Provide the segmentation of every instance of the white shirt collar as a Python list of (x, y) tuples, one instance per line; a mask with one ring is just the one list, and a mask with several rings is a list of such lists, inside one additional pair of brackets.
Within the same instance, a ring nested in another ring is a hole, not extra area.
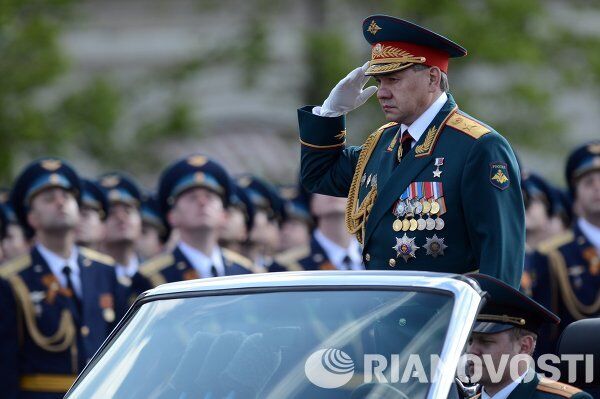
[(221, 250), (218, 246), (214, 246), (211, 256), (209, 257), (199, 250), (189, 245), (182, 241), (180, 241), (178, 246), (197, 272), (201, 278), (212, 277), (211, 266), (215, 267), (219, 276), (225, 276), (225, 271)]
[(446, 93), (444, 91), (438, 98), (437, 100), (432, 103), (426, 111), (422, 114), (409, 126), (401, 124), (400, 130), (403, 134), (407, 129), (413, 138), (414, 139), (413, 146), (418, 142), (420, 138), (442, 108), (447, 101), (448, 98)]
[(348, 248), (343, 248), (328, 238), (317, 228), (314, 233), (314, 236), (317, 241), (322, 247), (331, 263), (339, 270), (345, 270), (347, 269), (343, 262), (346, 255), (348, 255), (351, 261), (350, 268), (353, 270), (363, 270), (364, 266), (362, 262), (361, 252), (359, 244), (353, 237)]
[(524, 378), (528, 371), (527, 371), (520, 376), (520, 377), (503, 388), (499, 391), (493, 396), (489, 396), (485, 390), (485, 388), (482, 389), (482, 394), (481, 399), (506, 399), (512, 392), (521, 382)]
[(129, 278), (133, 277), (138, 270), (139, 266), (139, 260), (137, 256), (132, 256), (127, 265), (123, 265), (119, 264), (116, 265), (116, 273), (117, 277), (129, 277)]
[(584, 218), (580, 217), (577, 222), (579, 227), (582, 232), (586, 237), (591, 244), (600, 252), (600, 227), (594, 225), (590, 223)]
[(67, 280), (65, 275), (63, 272), (63, 268), (68, 265), (71, 269), (71, 278), (76, 295), (81, 298), (82, 294), (80, 272), (78, 261), (78, 251), (76, 246), (73, 246), (69, 259), (65, 259), (50, 250), (38, 242), (36, 245), (37, 250), (44, 259), (62, 287), (67, 289)]

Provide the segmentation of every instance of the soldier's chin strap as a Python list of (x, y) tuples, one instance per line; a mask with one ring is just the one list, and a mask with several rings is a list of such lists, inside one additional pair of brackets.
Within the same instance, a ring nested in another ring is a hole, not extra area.
[(457, 377), (455, 377), (455, 385), (456, 385), (459, 397), (463, 399), (471, 399), (478, 398), (481, 393), (481, 385), (477, 384), (470, 383), (466, 383), (462, 381)]

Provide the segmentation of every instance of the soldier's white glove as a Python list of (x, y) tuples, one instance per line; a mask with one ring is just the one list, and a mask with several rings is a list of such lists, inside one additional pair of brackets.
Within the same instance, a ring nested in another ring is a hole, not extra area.
[(316, 115), (328, 117), (336, 117), (347, 113), (357, 108), (362, 105), (377, 91), (377, 87), (371, 86), (363, 90), (364, 86), (371, 76), (364, 76), (369, 65), (369, 61), (361, 67), (355, 69), (351, 72), (334, 87), (325, 101), (322, 106), (313, 107), (312, 113)]

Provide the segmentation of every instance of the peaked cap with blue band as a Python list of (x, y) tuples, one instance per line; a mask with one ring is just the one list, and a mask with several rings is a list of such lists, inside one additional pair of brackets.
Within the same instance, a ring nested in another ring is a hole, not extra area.
[(108, 214), (109, 206), (108, 199), (105, 192), (101, 186), (96, 182), (89, 179), (81, 178), (82, 187), (81, 202), (82, 206), (85, 206), (94, 209), (99, 212), (101, 219), (105, 219)]
[(18, 220), (23, 227), (26, 234), (30, 238), (33, 234), (33, 230), (27, 221), (27, 215), (31, 201), (37, 194), (47, 189), (57, 187), (62, 188), (72, 193), (79, 203), (81, 198), (81, 181), (75, 170), (66, 162), (57, 158), (43, 158), (33, 162), (26, 166), (15, 180), (11, 194), (10, 202), (14, 210)]
[(146, 193), (142, 196), (141, 211), (142, 222), (153, 226), (159, 231), (159, 239), (164, 243), (168, 240), (171, 230), (160, 210), (158, 200), (154, 194), (150, 193)]
[(249, 232), (252, 230), (254, 223), (255, 207), (246, 191), (234, 181), (232, 181), (233, 189), (233, 193), (230, 205), (239, 209), (244, 213), (245, 222), (247, 231)]
[(277, 192), (276, 188), (264, 180), (252, 175), (246, 174), (235, 177), (237, 184), (244, 189), (252, 202), (256, 210), (261, 210), (265, 211), (270, 219), (275, 219), (281, 222), (285, 216), (284, 202)]
[(521, 187), (523, 191), (526, 206), (528, 206), (530, 200), (536, 198), (541, 200), (545, 205), (548, 216), (555, 215), (556, 201), (557, 200), (555, 190), (546, 180), (539, 175), (534, 173), (526, 173), (521, 180)]
[(100, 176), (98, 179), (98, 183), (102, 188), (108, 200), (109, 204), (118, 203), (125, 203), (138, 208), (141, 206), (142, 194), (138, 184), (134, 179), (134, 178), (122, 172), (111, 172)]
[(372, 46), (371, 60), (366, 75), (380, 75), (403, 70), (415, 64), (420, 64), (438, 67), (447, 74), (449, 58), (463, 57), (468, 53), (463, 47), (441, 35), (408, 21), (385, 15), (374, 15), (366, 18), (363, 22), (363, 34), (365, 38)]
[(593, 171), (600, 171), (600, 141), (596, 140), (587, 143), (577, 148), (569, 155), (566, 166), (565, 174), (570, 193), (574, 198), (576, 181), (584, 175)]
[(310, 202), (311, 194), (304, 190), (302, 186), (299, 183), (298, 185), (280, 186), (278, 189), (280, 196), (284, 202), (286, 220), (293, 219), (300, 220), (310, 225), (312, 225), (314, 221), (310, 211)]
[(466, 276), (477, 281), (481, 289), (487, 293), (487, 300), (478, 315), (472, 331), (477, 333), (494, 334), (514, 328), (521, 328), (537, 334), (544, 324), (559, 324), (560, 318), (535, 301), (502, 281), (487, 275), (476, 273), (471, 273)]
[(164, 170), (159, 180), (158, 191), (158, 200), (161, 211), (165, 216), (175, 203), (178, 196), (187, 191), (193, 188), (205, 188), (218, 194), (222, 199), (225, 207), (229, 206), (233, 190), (231, 179), (228, 173), (220, 164), (201, 154), (194, 154), (173, 163)]

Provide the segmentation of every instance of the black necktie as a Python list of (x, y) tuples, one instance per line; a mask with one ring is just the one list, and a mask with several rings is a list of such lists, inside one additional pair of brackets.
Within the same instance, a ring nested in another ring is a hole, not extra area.
[(63, 267), (62, 271), (66, 278), (67, 284), (67, 288), (71, 291), (72, 295), (72, 298), (76, 306), (78, 312), (81, 314), (81, 303), (76, 293), (71, 276), (72, 276), (72, 270), (69, 265), (67, 265)]
[(347, 255), (345, 255), (342, 261), (342, 263), (345, 267), (345, 270), (352, 270), (351, 265), (352, 261), (350, 257)]
[(211, 265), (210, 269), (211, 273), (211, 277), (218, 277), (219, 275), (217, 270), (215, 266), (213, 265)]
[(400, 142), (400, 146), (399, 147), (397, 156), (398, 162), (402, 162), (401, 161), (406, 155), (410, 150), (412, 147), (413, 139), (407, 129), (402, 135)]

